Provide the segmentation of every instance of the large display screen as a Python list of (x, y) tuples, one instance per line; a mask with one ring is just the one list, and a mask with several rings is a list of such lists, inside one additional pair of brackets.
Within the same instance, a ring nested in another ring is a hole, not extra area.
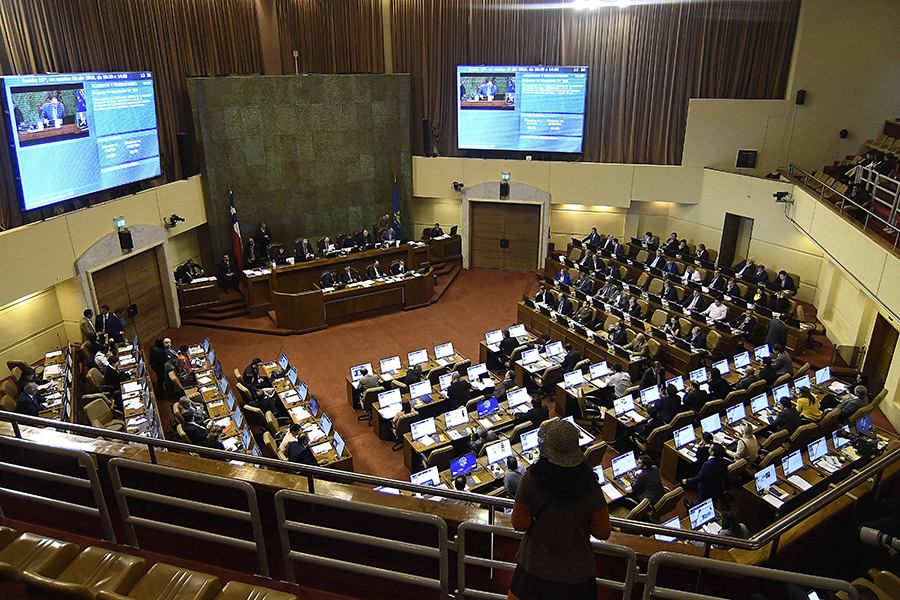
[(457, 66), (458, 144), (459, 149), (582, 153), (587, 67), (535, 66)]
[(2, 77), (11, 141), (13, 168), (18, 179), (20, 198), (26, 211), (160, 175), (160, 156), (152, 72), (133, 73), (99, 73), (11, 76)]

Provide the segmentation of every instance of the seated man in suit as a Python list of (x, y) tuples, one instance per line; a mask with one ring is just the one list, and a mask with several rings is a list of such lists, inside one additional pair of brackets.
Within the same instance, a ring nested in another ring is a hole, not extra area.
[(515, 371), (511, 370), (506, 370), (503, 381), (496, 387), (493, 393), (493, 397), (497, 398), (499, 402), (506, 400), (506, 393), (510, 390), (518, 387), (515, 377)]
[(377, 279), (385, 276), (385, 273), (381, 267), (379, 260), (375, 260), (366, 270), (369, 279)]
[(392, 243), (396, 241), (397, 237), (393, 227), (390, 227), (381, 232), (380, 241), (383, 243)]
[(541, 303), (550, 305), (555, 303), (555, 299), (552, 292), (546, 288), (545, 284), (540, 284), (539, 289), (534, 298), (535, 303)]
[(680, 271), (678, 266), (672, 259), (668, 259), (665, 267), (663, 270), (664, 273), (669, 274), (676, 276), (680, 276)]
[(700, 293), (700, 291), (695, 289), (691, 296), (687, 296), (682, 304), (683, 307), (692, 311), (703, 311), (706, 307), (706, 302), (704, 298)]
[(532, 401), (532, 408), (525, 413), (517, 413), (515, 416), (515, 424), (531, 421), (530, 422), (536, 426), (541, 426), (539, 425), (549, 418), (549, 408), (543, 404), (541, 399), (539, 397), (535, 396)]
[(645, 358), (650, 356), (650, 349), (645, 336), (643, 333), (638, 333), (632, 341), (625, 345), (624, 349), (631, 354), (633, 358)]
[(786, 273), (786, 271), (782, 270), (778, 272), (778, 278), (777, 282), (782, 291), (793, 293), (796, 289), (795, 284), (792, 277)]
[(627, 332), (622, 321), (617, 321), (611, 328), (608, 333), (608, 337), (615, 345), (624, 346), (628, 343)]
[(725, 286), (722, 290), (723, 294), (732, 297), (741, 297), (741, 292), (736, 281), (733, 279), (728, 279)]
[(614, 300), (613, 305), (620, 310), (624, 311), (628, 308), (631, 297), (629, 296), (628, 292), (624, 290), (619, 291)]
[(589, 329), (593, 329), (595, 325), (594, 322), (594, 312), (589, 303), (584, 302), (574, 316), (575, 321)]
[(789, 397), (782, 397), (780, 401), (782, 408), (773, 422), (770, 424), (769, 429), (773, 432), (787, 430), (790, 436), (800, 426), (802, 421), (800, 414), (794, 406)]
[(596, 227), (591, 227), (591, 233), (581, 241), (591, 247), (598, 247), (602, 239), (598, 233)]
[(614, 280), (610, 280), (603, 286), (597, 294), (602, 300), (610, 301), (613, 298), (618, 294), (620, 288), (619, 287)]
[(772, 346), (772, 351), (776, 358), (773, 361), (773, 366), (779, 376), (787, 374), (793, 374), (793, 362), (791, 357), (782, 344), (778, 343)]
[(208, 438), (208, 430), (200, 424), (196, 422), (193, 414), (188, 413), (183, 415), (184, 422), (183, 429), (185, 433), (193, 444), (200, 444)]
[(744, 336), (750, 336), (755, 332), (757, 321), (752, 311), (747, 309), (742, 316), (731, 322), (732, 329), (739, 331)]
[(757, 266), (757, 270), (755, 274), (755, 279), (757, 283), (765, 283), (769, 281), (769, 275), (766, 270), (764, 265), (761, 264)]
[(365, 248), (371, 246), (374, 242), (371, 234), (368, 229), (364, 229), (359, 235), (357, 240), (357, 245), (361, 248)]
[(566, 354), (561, 364), (562, 372), (564, 373), (572, 371), (577, 363), (581, 360), (581, 355), (578, 350), (574, 350), (571, 343), (566, 343), (564, 347)]
[(849, 395), (836, 406), (841, 411), (840, 416), (840, 420), (845, 422), (860, 408), (864, 406), (868, 403), (868, 391), (865, 386), (859, 385), (854, 388), (854, 394)]
[(689, 342), (693, 348), (702, 349), (706, 349), (707, 336), (699, 326), (694, 326), (691, 332), (691, 336)]
[(710, 376), (708, 384), (709, 392), (713, 399), (724, 399), (733, 389), (732, 384), (721, 376), (721, 373), (718, 368), (713, 367), (710, 371)]
[(299, 434), (296, 440), (292, 441), (287, 448), (287, 457), (290, 462), (310, 465), (313, 466), (318, 466), (318, 462), (309, 447), (309, 435), (304, 432)]
[(662, 247), (664, 251), (668, 251), (675, 252), (679, 246), (679, 242), (678, 237), (676, 232), (673, 232), (665, 242)]
[(624, 246), (619, 243), (618, 238), (613, 238), (613, 245), (611, 251), (614, 256), (621, 259), (626, 254)]
[(735, 275), (740, 278), (746, 275), (750, 276), (756, 273), (755, 257), (751, 257), (740, 261), (733, 266), (733, 270), (735, 271)]
[(471, 398), (472, 385), (466, 380), (461, 378), (459, 372), (453, 372), (451, 379), (451, 383), (447, 388), (446, 392), (450, 405), (454, 408), (458, 408), (465, 405)]
[(242, 378), (244, 386), (251, 390), (251, 395), (256, 395), (252, 392), (263, 388), (267, 388), (271, 387), (271, 381), (268, 377), (264, 376), (259, 373), (260, 366), (264, 362), (259, 358), (254, 358), (248, 366), (244, 370), (242, 374)]
[(364, 367), (360, 370), (361, 376), (357, 383), (360, 397), (362, 397), (368, 389), (376, 387), (380, 385), (380, 381), (377, 375), (368, 372), (368, 369)]
[(568, 298), (565, 292), (561, 292), (559, 301), (555, 309), (558, 312), (567, 317), (574, 314), (574, 309), (572, 303)]
[(607, 268), (603, 271), (603, 275), (609, 278), (620, 280), (622, 275), (620, 269), (616, 264), (610, 263)]
[(760, 360), (762, 365), (759, 372), (759, 376), (765, 381), (767, 386), (771, 388), (778, 377), (777, 369), (774, 366), (771, 357), (764, 357)]
[(581, 258), (578, 263), (579, 266), (590, 271), (602, 270), (606, 265), (600, 266), (599, 267), (597, 262), (598, 258), (593, 251), (593, 250), (588, 249)]
[(702, 390), (697, 382), (689, 380), (686, 385), (686, 392), (683, 399), (684, 407), (699, 413), (705, 404), (711, 399), (708, 393)]
[(408, 369), (403, 381), (403, 383), (409, 386), (413, 384), (421, 381), (421, 376), (422, 368), (421, 364), (415, 364), (413, 368)]
[(721, 275), (721, 271), (717, 268), (714, 272), (712, 276), (704, 282), (705, 286), (711, 289), (719, 290), (723, 290), (725, 288), (726, 284), (725, 278)]
[(659, 387), (665, 384), (665, 370), (659, 361), (653, 361), (653, 363), (646, 369), (642, 375), (641, 380), (639, 385), (640, 389), (647, 389), (655, 386)]
[(472, 434), (469, 444), (469, 448), (471, 452), (478, 456), (483, 446), (491, 442), (495, 442), (499, 439), (497, 434), (494, 430), (487, 429), (483, 426), (479, 425)]
[(341, 249), (350, 249), (355, 247), (356, 245), (355, 241), (352, 236), (347, 235), (341, 243)]
[(778, 292), (773, 301), (771, 307), (772, 313), (785, 314), (790, 312), (790, 300), (786, 297), (786, 292), (783, 290)]
[(237, 291), (239, 291), (238, 267), (230, 259), (229, 255), (225, 254), (222, 261), (218, 265), (217, 279), (220, 286), (226, 293), (232, 288)]
[(326, 236), (319, 244), (319, 251), (322, 255), (326, 254), (335, 250), (335, 247), (330, 237)]
[(313, 248), (307, 238), (303, 238), (297, 243), (295, 243), (295, 260), (298, 262), (303, 262), (311, 260), (315, 258), (315, 253)]
[(753, 366), (748, 365), (744, 371), (744, 376), (739, 379), (735, 385), (735, 390), (745, 390), (752, 384), (763, 379), (756, 373), (756, 372)]
[(685, 239), (681, 239), (676, 250), (676, 254), (681, 257), (687, 257), (691, 255), (691, 251)]
[(400, 260), (399, 259), (396, 263), (392, 263), (391, 268), (391, 273), (394, 275), (401, 275), (407, 272), (404, 261)]
[(628, 305), (626, 311), (629, 316), (636, 318), (642, 318), (642, 309), (636, 298), (632, 296), (629, 296), (628, 301)]
[(709, 261), (709, 253), (704, 244), (700, 243), (697, 248), (694, 258), (701, 261)]
[(651, 231), (647, 231), (641, 239), (641, 244), (646, 247), (655, 245), (655, 237)]
[(660, 269), (661, 270), (665, 268), (667, 262), (662, 249), (657, 249), (655, 254), (648, 258), (646, 265), (652, 268)]
[(661, 421), (667, 424), (671, 423), (675, 416), (682, 411), (682, 403), (675, 386), (670, 384), (665, 387), (665, 395), (655, 404)]
[(511, 336), (508, 330), (503, 330), (503, 338), (499, 346), (500, 352), (504, 357), (508, 359), (516, 348), (520, 346), (518, 339)]
[(576, 284), (576, 289), (581, 291), (588, 295), (591, 295), (593, 287), (593, 281), (586, 273), (582, 273), (581, 276)]
[(326, 288), (335, 287), (338, 282), (337, 282), (333, 272), (329, 271), (324, 271), (320, 277), (320, 283), (322, 288)]
[(669, 302), (678, 302), (678, 290), (668, 281), (664, 281), (663, 288), (660, 293), (660, 297), (665, 300)]
[(360, 277), (357, 271), (349, 265), (346, 265), (340, 276), (343, 283), (346, 284), (355, 283), (360, 281)]
[(600, 248), (602, 251), (612, 253), (614, 249), (614, 238), (611, 236), (607, 236)]
[(444, 235), (443, 231), (439, 224), (440, 223), (435, 223), (430, 232), (430, 237), (433, 239)]
[(29, 416), (38, 417), (43, 404), (43, 401), (38, 394), (38, 387), (34, 382), (29, 382), (25, 387), (23, 391), (16, 399), (16, 405), (15, 412)]

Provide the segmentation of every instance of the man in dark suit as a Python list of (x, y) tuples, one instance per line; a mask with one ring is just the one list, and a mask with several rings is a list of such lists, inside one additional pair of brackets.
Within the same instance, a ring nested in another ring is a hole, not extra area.
[(615, 345), (624, 346), (628, 343), (627, 335), (627, 331), (621, 321), (618, 321), (613, 327), (613, 328), (609, 333), (609, 338)]
[(656, 406), (660, 420), (666, 424), (671, 423), (674, 418), (682, 409), (682, 405), (681, 400), (674, 385), (669, 384), (666, 388), (666, 395), (656, 402)]
[(110, 318), (109, 309), (109, 305), (103, 304), (100, 308), (99, 314), (96, 315), (94, 324), (96, 332), (105, 334), (106, 328), (107, 323)]
[(663, 253), (662, 249), (657, 249), (655, 255), (649, 257), (647, 262), (647, 266), (661, 270), (665, 268), (666, 264), (666, 259)]
[(571, 316), (574, 312), (573, 306), (571, 302), (568, 298), (565, 292), (561, 292), (559, 301), (556, 306), (555, 310), (565, 316)]
[(450, 404), (453, 408), (457, 408), (466, 404), (471, 398), (470, 394), (472, 389), (471, 384), (466, 380), (461, 378), (458, 372), (454, 372), (451, 379), (451, 383), (448, 387), (446, 391)]
[(704, 283), (708, 288), (717, 290), (721, 290), (725, 288), (726, 284), (725, 278), (721, 274), (720, 270), (717, 268), (712, 276)]
[(265, 253), (256, 242), (254, 238), (250, 237), (248, 241), (247, 250), (245, 254), (245, 262), (247, 267), (257, 267), (265, 262)]
[(657, 387), (665, 384), (665, 371), (660, 362), (655, 360), (644, 372), (641, 378), (640, 385), (641, 390), (656, 386)]
[(691, 296), (687, 296), (682, 304), (683, 307), (692, 311), (703, 311), (706, 307), (705, 299), (701, 296), (700, 291), (695, 289)]
[(622, 258), (625, 254), (625, 250), (623, 246), (619, 243), (618, 238), (613, 238), (613, 246), (611, 250), (612, 254), (618, 258)]
[(511, 336), (508, 330), (503, 330), (503, 339), (499, 345), (500, 352), (504, 357), (509, 358), (515, 349), (520, 345), (518, 339)]
[(618, 280), (621, 279), (621, 274), (620, 270), (618, 266), (612, 263), (610, 263), (603, 273), (606, 277)]
[(669, 302), (678, 302), (678, 293), (676, 288), (672, 286), (670, 282), (666, 281), (663, 286), (663, 288), (660, 293), (661, 298)]
[(321, 286), (324, 288), (335, 287), (336, 283), (334, 275), (331, 271), (326, 271), (321, 274), (320, 280)]
[(772, 351), (775, 356), (773, 362), (773, 366), (779, 376), (789, 374), (793, 374), (793, 362), (791, 357), (787, 352), (782, 344), (778, 343), (772, 346)]
[(627, 310), (629, 303), (630, 297), (628, 293), (623, 289), (618, 292), (612, 305), (616, 308), (623, 311)]
[(789, 292), (794, 292), (796, 288), (793, 278), (789, 275), (784, 270), (778, 271), (778, 280), (777, 282), (781, 290)]
[(541, 284), (537, 293), (534, 298), (535, 303), (542, 303), (546, 304), (551, 305), (555, 303), (555, 299), (553, 296), (552, 292), (547, 289), (543, 284)]
[(695, 256), (696, 259), (702, 261), (709, 261), (709, 253), (704, 244), (702, 243), (698, 245)]
[(601, 243), (601, 238), (598, 233), (596, 228), (592, 228), (590, 234), (581, 241), (591, 247), (596, 247)]
[(745, 390), (752, 384), (763, 379), (755, 372), (754, 367), (748, 365), (745, 369), (743, 377), (739, 379), (735, 385), (735, 390)]
[(256, 242), (259, 244), (263, 252), (269, 247), (267, 246), (275, 240), (271, 231), (268, 227), (265, 222), (260, 222), (258, 230), (254, 237)]
[(581, 276), (576, 285), (576, 288), (581, 291), (590, 296), (592, 291), (593, 285), (593, 281), (586, 273), (582, 273)]
[(365, 248), (373, 244), (373, 238), (370, 232), (365, 228), (359, 235), (357, 241), (357, 245), (361, 248)]
[(439, 224), (440, 223), (435, 223), (430, 232), (430, 237), (433, 238), (439, 237), (444, 235), (443, 231)]
[(663, 269), (665, 273), (677, 276), (679, 276), (680, 272), (678, 266), (672, 259), (668, 259), (665, 268)]
[(605, 263), (602, 267), (598, 267), (597, 262), (597, 258), (594, 252), (589, 249), (581, 258), (578, 263), (579, 266), (588, 270), (593, 271), (600, 270), (605, 267)]
[(341, 273), (341, 281), (345, 284), (355, 283), (360, 281), (359, 274), (348, 264)]
[(380, 262), (377, 260), (367, 268), (367, 275), (369, 279), (375, 279), (380, 278), (385, 276), (385, 273), (381, 267)]
[(264, 362), (259, 358), (254, 358), (248, 366), (244, 370), (242, 374), (243, 385), (251, 392), (251, 396), (256, 396), (260, 388), (264, 388), (271, 387), (271, 382), (269, 378), (259, 374), (259, 366)]
[(751, 310), (746, 310), (742, 316), (736, 319), (730, 324), (733, 329), (738, 330), (745, 336), (749, 336), (753, 334), (756, 328), (757, 321)]
[(519, 413), (515, 415), (515, 422), (518, 423), (530, 422), (537, 426), (541, 426), (539, 425), (549, 418), (549, 408), (543, 404), (540, 398), (534, 397), (532, 401), (532, 408), (525, 413)]
[(383, 243), (387, 243), (394, 242), (396, 239), (395, 233), (393, 227), (390, 227), (381, 232), (380, 241)]
[(778, 376), (777, 370), (774, 366), (770, 357), (763, 357), (761, 360), (762, 367), (760, 369), (759, 376), (766, 382), (767, 386), (771, 388)]
[(777, 318), (773, 318), (767, 327), (764, 343), (771, 347), (777, 344), (781, 344), (783, 347), (787, 342), (787, 337), (788, 329), (784, 322)]
[(690, 343), (693, 348), (702, 349), (706, 348), (707, 337), (700, 327), (696, 326), (691, 331)]
[(117, 309), (110, 312), (109, 317), (106, 323), (106, 329), (105, 331), (108, 336), (111, 343), (123, 343), (125, 342), (122, 323), (118, 314), (117, 313), (122, 312), (122, 309)]
[(408, 370), (404, 378), (403, 383), (408, 386), (421, 381), (421, 373), (422, 369), (421, 364), (418, 364)]
[(239, 281), (237, 273), (237, 266), (230, 259), (229, 255), (225, 254), (222, 261), (218, 265), (218, 271), (217, 276), (219, 284), (226, 293), (232, 288), (239, 292)]
[(302, 432), (297, 439), (289, 444), (287, 450), (287, 457), (290, 462), (310, 465), (313, 466), (318, 466), (317, 460), (309, 448), (309, 437), (307, 433)]
[(310, 244), (307, 238), (303, 238), (298, 244), (295, 244), (295, 260), (299, 262), (303, 262), (311, 260), (315, 258), (315, 252), (313, 248)]
[(755, 257), (750, 257), (740, 261), (733, 266), (733, 269), (737, 277), (742, 277), (745, 275), (751, 276), (755, 274), (756, 270), (755, 261)]
[(709, 394), (701, 389), (698, 384), (692, 381), (688, 381), (686, 385), (686, 393), (683, 399), (683, 403), (685, 407), (698, 413), (710, 399)]
[(639, 504), (643, 499), (649, 499), (651, 506), (655, 505), (662, 498), (665, 493), (658, 468), (654, 465), (651, 457), (647, 455), (641, 455), (638, 459), (640, 469), (632, 483), (632, 491), (628, 494), (628, 498)]
[(518, 384), (515, 379), (515, 372), (511, 370), (506, 371), (504, 380), (494, 389), (493, 396), (500, 402), (506, 400), (506, 393), (510, 390), (516, 388)]
[(16, 398), (16, 413), (23, 414), (29, 416), (38, 417), (42, 405), (42, 401), (38, 395), (38, 388), (35, 383), (31, 382), (25, 385), (24, 391)]
[(782, 409), (778, 414), (774, 421), (770, 424), (769, 429), (774, 432), (782, 430), (787, 430), (789, 434), (793, 434), (796, 429), (801, 425), (801, 417), (799, 412), (797, 411), (789, 397), (782, 397), (780, 401)]
[(564, 347), (566, 354), (561, 364), (562, 372), (565, 373), (572, 371), (577, 363), (581, 360), (581, 356), (580, 351), (574, 350), (571, 343), (566, 343)]
[(208, 430), (204, 427), (195, 421), (194, 415), (190, 413), (183, 414), (184, 421), (183, 430), (193, 444), (200, 444), (208, 438)]
[(731, 297), (741, 297), (740, 289), (736, 281), (732, 279), (729, 279), (726, 284), (723, 290), (723, 294), (727, 295)]
[(783, 291), (779, 291), (772, 303), (771, 307), (772, 313), (785, 314), (790, 311), (790, 300), (786, 297), (786, 293)]
[(668, 251), (675, 252), (679, 246), (679, 242), (678, 237), (676, 232), (673, 232), (666, 241), (663, 246), (663, 250)]
[(714, 399), (724, 399), (733, 389), (731, 383), (722, 377), (718, 368), (713, 367), (710, 371), (710, 375), (708, 383), (710, 396)]
[(631, 316), (631, 317), (640, 318), (642, 317), (642, 308), (634, 297), (629, 297), (629, 304), (627, 308), (627, 314)]
[(757, 268), (755, 275), (755, 279), (757, 283), (765, 283), (769, 281), (769, 275), (766, 270), (764, 265), (760, 264)]
[(612, 236), (608, 236), (602, 244), (601, 249), (606, 252), (612, 253), (614, 249), (614, 244)]

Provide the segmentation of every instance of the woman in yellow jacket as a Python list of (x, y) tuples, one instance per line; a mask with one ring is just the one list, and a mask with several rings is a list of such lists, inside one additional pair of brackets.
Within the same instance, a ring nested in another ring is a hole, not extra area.
[(796, 407), (802, 417), (811, 421), (817, 422), (822, 418), (823, 414), (819, 402), (811, 393), (809, 387), (803, 386), (798, 389), (798, 398), (796, 402)]

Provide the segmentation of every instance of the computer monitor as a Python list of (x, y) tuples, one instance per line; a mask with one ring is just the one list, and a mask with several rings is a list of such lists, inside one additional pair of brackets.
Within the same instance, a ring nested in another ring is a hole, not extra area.
[(751, 409), (751, 413), (756, 414), (763, 410), (767, 409), (769, 406), (769, 402), (766, 394), (764, 393), (759, 395), (752, 398), (750, 404)]
[(470, 453), (454, 459), (450, 463), (451, 476), (455, 478), (461, 475), (465, 475), (477, 469), (478, 465), (477, 460), (474, 453)]
[(627, 395), (614, 400), (614, 411), (617, 417), (635, 409), (634, 399), (632, 395)]
[(486, 447), (487, 458), (490, 465), (506, 459), (508, 457), (512, 456), (512, 450), (510, 441), (507, 437)]
[(782, 467), (785, 477), (788, 477), (803, 467), (803, 461), (801, 451), (798, 449), (787, 456), (782, 458)]
[(343, 452), (345, 447), (345, 442), (336, 430), (333, 437), (333, 445), (336, 453), (339, 457), (343, 456)]
[(401, 367), (401, 362), (399, 356), (395, 356), (380, 360), (380, 373), (392, 373), (399, 370)]
[(593, 471), (598, 482), (602, 487), (606, 482), (605, 474), (604, 469), (602, 465), (598, 465), (593, 468)]
[(323, 410), (320, 420), (319, 424), (325, 435), (326, 436), (330, 435), (332, 428), (332, 422), (325, 412)]
[(208, 361), (210, 365), (216, 364), (215, 363), (216, 359), (216, 355), (215, 350), (210, 350), (207, 355)]
[(709, 498), (689, 509), (689, 517), (692, 529), (697, 529), (701, 527), (705, 524), (715, 520), (715, 511), (712, 498)]
[(363, 372), (370, 375), (373, 374), (372, 366), (371, 363), (367, 363), (351, 367), (351, 380), (356, 381), (365, 375)]
[(702, 432), (711, 434), (719, 431), (722, 427), (720, 415), (715, 413), (701, 420), (701, 428)]
[(760, 361), (762, 358), (770, 356), (770, 350), (768, 344), (754, 348), (754, 354), (756, 361)]
[(426, 379), (427, 380), (419, 382), (409, 385), (409, 391), (411, 399), (420, 398), (418, 397), (427, 396), (431, 393), (432, 389), (430, 381)]
[(822, 386), (831, 380), (831, 375), (830, 366), (827, 366), (820, 369), (815, 372), (815, 379), (816, 385)]
[(858, 433), (864, 431), (871, 431), (873, 426), (872, 421), (871, 414), (864, 416), (857, 420), (856, 425), (856, 429)]
[(793, 381), (795, 391), (799, 391), (801, 387), (811, 388), (810, 378), (807, 374)]
[(432, 417), (413, 423), (410, 428), (412, 439), (417, 440), (425, 436), (432, 435), (436, 433), (435, 419)]
[(422, 349), (414, 352), (408, 353), (408, 363), (409, 367), (413, 367), (418, 364), (423, 364), (429, 361), (428, 354), (426, 349)]
[(780, 402), (781, 398), (790, 398), (791, 395), (788, 383), (780, 386), (773, 389), (773, 396), (776, 403)]
[(679, 429), (674, 432), (674, 440), (676, 448), (680, 448), (696, 440), (696, 437), (693, 425), (688, 425)]
[(755, 475), (755, 483), (757, 492), (762, 494), (777, 482), (777, 475), (775, 469), (775, 465), (769, 465), (769, 466), (759, 471)]
[[(849, 425), (845, 425), (841, 428), (840, 428), (832, 433), (832, 439), (834, 448), (838, 449), (842, 447), (850, 442), (849, 436), (850, 434), (850, 430)], [(848, 437), (843, 437), (838, 435), (839, 432), (843, 432)]]
[(438, 359), (448, 358), (454, 355), (455, 353), (452, 342), (450, 342), (440, 345), (434, 346), (435, 358)]
[(210, 342), (208, 337), (205, 337), (203, 341), (202, 345), (204, 352), (204, 353), (209, 354), (210, 350)]
[(382, 392), (378, 394), (378, 400), (380, 407), (383, 407), (401, 403), (402, 399), (400, 389), (394, 389), (388, 391)]
[(469, 420), (469, 416), (465, 406), (462, 406), (458, 408), (444, 413), (444, 420), (447, 428), (454, 428), (466, 424)]
[(615, 477), (619, 477), (637, 468), (636, 458), (633, 450), (627, 453), (612, 459), (611, 464), (614, 476)]
[(517, 338), (522, 337), (527, 335), (526, 329), (524, 324), (517, 324), (512, 327), (508, 330), (511, 337)]
[(717, 362), (713, 363), (712, 367), (718, 369), (723, 376), (730, 372), (730, 368), (729, 363), (727, 359), (724, 359)]
[(498, 402), (496, 398), (490, 398), (483, 401), (477, 403), (477, 413), (480, 418), (494, 414), (498, 409)]
[[(221, 379), (223, 370), (221, 363), (222, 362), (216, 361), (213, 368), (213, 374), (216, 379)], [(142, 371), (141, 369), (141, 374), (143, 374)]]
[(564, 374), (563, 383), (566, 389), (578, 386), (584, 383), (583, 372), (579, 369)]
[(453, 373), (447, 373), (439, 377), (439, 387), (442, 391), (448, 388), (452, 382), (452, 377)]
[(414, 484), (421, 485), (436, 486), (440, 485), (440, 480), (437, 467), (435, 466), (417, 473), (411, 474), (410, 478), (410, 482)]
[(537, 349), (531, 349), (523, 352), (522, 351), (521, 358), (523, 365), (528, 365), (537, 361), (540, 357), (539, 350)]
[(236, 399), (234, 395), (233, 391), (229, 390), (228, 394), (226, 394), (225, 399), (226, 404), (228, 407), (229, 412), (235, 411), (234, 410)]
[(467, 368), (467, 377), (470, 381), (474, 381), (483, 377), (488, 374), (488, 370), (485, 363), (481, 363)]
[[(663, 523), (662, 522), (662, 526), (674, 529), (681, 529), (681, 523), (679, 517), (673, 517), (673, 518)], [(657, 534), (653, 537), (660, 541), (669, 542), (673, 542), (678, 538), (674, 537)]]
[(557, 341), (547, 345), (546, 350), (546, 355), (549, 357), (555, 356), (563, 353), (564, 348), (562, 342)]
[(287, 370), (289, 363), (289, 359), (283, 351), (279, 357), (278, 362), (279, 368), (283, 371)]
[(689, 373), (689, 380), (699, 383), (704, 383), (708, 381), (708, 371), (704, 366)]
[(503, 334), (502, 330), (496, 330), (485, 333), (486, 345), (493, 345), (500, 344), (503, 340)]
[(252, 435), (249, 429), (245, 427), (245, 428), (241, 429), (241, 433), (243, 445), (245, 449), (251, 448), (252, 444)]
[(310, 397), (308, 405), (308, 410), (313, 417), (317, 417), (319, 410), (319, 405), (315, 397)]
[(305, 401), (308, 395), (308, 385), (303, 380), (299, 380), (296, 386), (296, 390), (301, 401)]
[(295, 386), (299, 378), (299, 374), (295, 366), (291, 366), (288, 372), (288, 380), (292, 386)]
[(535, 429), (521, 434), (522, 451), (528, 451), (539, 446), (539, 437), (540, 429)]
[(606, 376), (610, 373), (610, 369), (606, 361), (602, 361), (602, 362), (590, 365), (589, 376), (591, 380), (595, 380)]
[(674, 385), (678, 392), (684, 392), (685, 388), (684, 378), (680, 375), (670, 379), (666, 381), (666, 386), (670, 385)]
[(650, 387), (640, 391), (642, 405), (643, 404), (646, 407), (660, 399), (660, 389), (654, 385)]
[(229, 388), (228, 381), (226, 378), (223, 378), (219, 380), (219, 386), (221, 393), (223, 396), (227, 395), (227, 392)]
[(746, 407), (742, 402), (726, 409), (726, 414), (729, 425), (735, 425), (741, 421), (746, 417)]
[(751, 364), (750, 352), (746, 351), (739, 354), (735, 355), (734, 360), (734, 365), (736, 369), (743, 368)]
[(519, 388), (507, 392), (507, 397), (508, 407), (511, 409), (531, 401), (531, 397), (525, 387)]
[(813, 462), (824, 456), (828, 453), (827, 440), (824, 436), (814, 441), (808, 445), (808, 451), (810, 462)]
[(239, 409), (234, 411), (233, 418), (237, 429), (243, 429), (244, 420), (242, 411)]
[[(254, 445), (251, 452), (251, 455), (258, 457), (262, 456), (259, 446)], [(258, 468), (260, 466), (258, 465), (253, 465)]]

